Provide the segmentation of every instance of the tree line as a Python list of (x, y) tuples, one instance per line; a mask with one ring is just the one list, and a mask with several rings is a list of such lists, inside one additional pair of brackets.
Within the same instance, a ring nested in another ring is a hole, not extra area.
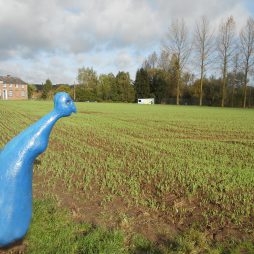
[[(236, 32), (236, 24), (232, 15), (222, 20), (217, 30), (213, 29), (207, 18), (203, 16), (196, 23), (192, 34), (191, 35), (183, 19), (177, 19), (172, 22), (168, 32), (167, 37), (162, 46), (162, 50), (158, 55), (155, 51), (146, 58), (142, 67), (137, 71), (135, 83), (136, 93), (136, 97), (155, 97), (157, 103), (162, 103), (191, 104), (225, 106), (240, 106), (245, 107), (253, 105), (254, 99), (254, 89), (250, 83), (253, 74), (254, 58), (254, 19), (249, 17), (238, 35)], [(217, 71), (220, 75), (212, 75), (213, 71)], [(192, 70), (197, 70), (195, 74)]]
[(135, 98), (135, 90), (132, 81), (128, 72), (119, 71), (116, 76), (111, 73), (107, 74), (102, 74), (98, 76), (96, 72), (93, 68), (87, 68), (83, 67), (78, 70), (78, 74), (77, 81), (78, 79), (78, 84), (74, 86), (74, 93), (75, 91), (74, 97), (76, 101), (107, 101), (130, 102), (134, 102)]
[(96, 71), (92, 68), (86, 67), (88, 68), (83, 67), (78, 70), (78, 74), (77, 79), (78, 83), (70, 85), (66, 84), (58, 85), (53, 85), (51, 80), (47, 79), (45, 83), (41, 85), (28, 85), (28, 97), (33, 98), (46, 100), (47, 99), (52, 99), (55, 93), (60, 92), (66, 92), (70, 94), (72, 98), (76, 101), (87, 101), (91, 102), (95, 101), (122, 102), (134, 102), (136, 92), (132, 81), (128, 72), (119, 71), (116, 77), (113, 73), (97, 75)]
[(128, 72), (119, 71), (117, 75), (111, 73), (98, 75), (93, 68), (85, 67), (78, 69), (77, 84), (70, 86), (63, 85), (54, 89), (50, 80), (45, 82), (41, 96), (42, 99), (51, 98), (55, 92), (62, 91), (68, 92), (73, 96), (76, 101), (104, 101), (135, 102), (139, 98), (155, 98), (156, 103), (174, 104), (203, 105), (220, 106), (249, 107), (254, 105), (254, 89), (251, 85), (254, 71), (254, 19), (249, 17), (239, 33), (236, 32), (236, 24), (233, 16), (230, 16), (221, 21), (217, 29), (212, 26), (207, 18), (203, 15), (195, 24), (195, 26), (191, 33), (183, 19), (176, 19), (172, 21), (165, 39), (162, 45), (160, 52), (152, 52), (144, 61), (141, 67), (137, 70), (135, 80), (132, 81)]

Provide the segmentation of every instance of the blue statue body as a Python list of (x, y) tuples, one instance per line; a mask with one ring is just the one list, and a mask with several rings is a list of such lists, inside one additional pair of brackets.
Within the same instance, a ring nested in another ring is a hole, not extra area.
[(30, 224), (32, 213), (32, 186), (33, 164), (37, 156), (46, 150), (48, 143), (50, 133), (56, 121), (62, 117), (70, 116), (74, 112), (76, 112), (76, 108), (72, 100), (68, 94), (62, 92), (56, 94), (54, 98), (54, 110), (26, 129), (8, 143), (6, 145), (0, 152), (0, 247), (3, 247), (23, 238), (28, 230)]

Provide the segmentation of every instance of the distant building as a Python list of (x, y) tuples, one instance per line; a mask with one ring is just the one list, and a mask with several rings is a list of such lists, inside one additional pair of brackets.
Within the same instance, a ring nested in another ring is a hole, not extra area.
[(154, 98), (139, 98), (138, 100), (138, 104), (154, 104), (155, 102)]
[(6, 75), (8, 76), (0, 76), (0, 99), (3, 100), (21, 100), (28, 99), (28, 87), (27, 83), (26, 83), (19, 78), (10, 76), (11, 75)]

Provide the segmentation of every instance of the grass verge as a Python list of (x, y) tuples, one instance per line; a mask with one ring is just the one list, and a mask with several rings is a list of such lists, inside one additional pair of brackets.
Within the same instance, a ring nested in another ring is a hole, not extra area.
[(51, 200), (34, 200), (34, 214), (32, 224), (24, 242), (26, 249), (25, 253), (50, 253), (61, 254), (66, 253), (70, 254), (74, 253), (83, 254), (117, 254), (138, 253), (164, 254), (177, 253), (181, 254), (189, 253), (232, 254), (242, 253), (249, 254), (254, 253), (254, 242), (237, 242), (236, 240), (218, 245), (213, 245), (213, 242), (207, 238), (205, 234), (193, 228), (181, 233), (174, 238), (170, 238), (157, 244), (150, 242), (140, 235), (135, 235), (131, 237), (127, 237), (122, 231), (106, 229), (94, 226), (90, 224), (74, 222), (67, 210), (62, 209), (56, 206), (55, 202)]

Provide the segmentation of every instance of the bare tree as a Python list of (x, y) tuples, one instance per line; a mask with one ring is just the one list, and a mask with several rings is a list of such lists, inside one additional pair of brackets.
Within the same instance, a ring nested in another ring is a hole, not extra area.
[(200, 94), (199, 99), (199, 103), (200, 107), (202, 105), (203, 93), (203, 83), (204, 77), (206, 70), (207, 64), (211, 63), (210, 59), (213, 52), (213, 32), (211, 31), (208, 19), (204, 16), (202, 16), (200, 20), (196, 23), (196, 27), (194, 35), (194, 40), (195, 58), (198, 63), (200, 70), (200, 83), (199, 90)]
[(235, 90), (237, 83), (238, 79), (237, 81), (237, 75), (239, 71), (239, 51), (236, 46), (236, 50), (235, 53), (233, 57), (233, 74), (232, 87), (231, 104), (232, 108), (234, 105), (234, 100)]
[(227, 76), (229, 64), (232, 59), (232, 56), (235, 48), (234, 45), (235, 26), (235, 22), (233, 16), (229, 16), (226, 20), (221, 22), (219, 29), (218, 44), (217, 43), (218, 49), (219, 59), (220, 59), (222, 71), (222, 93), (221, 106), (224, 107), (225, 100), (226, 94)]
[(147, 57), (144, 61), (142, 65), (143, 68), (147, 70), (149, 69), (153, 69), (156, 68), (158, 61), (158, 57), (156, 52), (155, 51)]
[(254, 19), (250, 17), (251, 18), (248, 18), (246, 26), (242, 29), (240, 33), (240, 37), (241, 51), (243, 56), (244, 76), (244, 92), (243, 105), (244, 109), (246, 107), (247, 87), (248, 79), (248, 75), (254, 63), (254, 58), (253, 60), (254, 52)]
[(158, 59), (158, 67), (162, 69), (163, 70), (168, 72), (170, 69), (170, 55), (168, 51), (164, 49), (162, 49), (160, 55)]
[(171, 55), (174, 57), (175, 66), (176, 70), (176, 78), (177, 82), (176, 93), (176, 104), (179, 105), (180, 92), (180, 88), (181, 76), (183, 69), (187, 62), (191, 51), (191, 46), (188, 38), (188, 34), (186, 25), (183, 19), (179, 20), (180, 19), (176, 19), (176, 20), (172, 22), (170, 27), (169, 30), (167, 44), (166, 42), (165, 48), (169, 53)]
[(157, 52), (153, 52), (152, 54), (148, 56), (148, 61), (153, 69), (156, 67), (158, 61), (158, 57), (156, 53)]
[(146, 70), (152, 69), (151, 68), (151, 66), (148, 60), (149, 59), (145, 59), (142, 64), (142, 68)]

